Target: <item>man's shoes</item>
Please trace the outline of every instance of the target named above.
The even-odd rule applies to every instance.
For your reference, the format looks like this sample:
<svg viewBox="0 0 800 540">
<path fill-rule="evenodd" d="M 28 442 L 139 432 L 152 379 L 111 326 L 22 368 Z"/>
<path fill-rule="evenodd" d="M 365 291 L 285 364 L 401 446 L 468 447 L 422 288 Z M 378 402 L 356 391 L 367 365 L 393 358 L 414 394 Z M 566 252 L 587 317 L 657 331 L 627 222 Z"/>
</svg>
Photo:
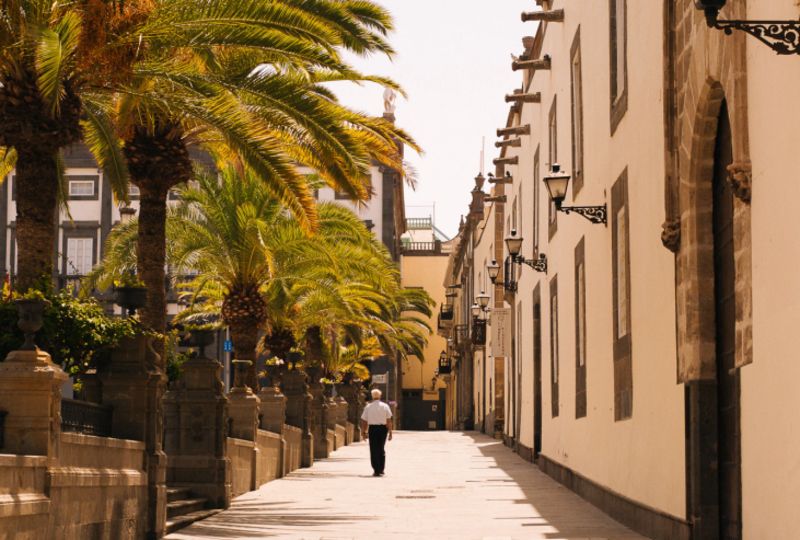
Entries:
<svg viewBox="0 0 800 540">
<path fill-rule="evenodd" d="M 379 473 L 379 477 L 380 475 L 381 477 L 385 475 L 385 474 L 386 473 L 383 472 Z"/>
<path fill-rule="evenodd" d="M 372 476 L 375 477 L 381 476 L 378 472 L 374 472 Z"/>
</svg>

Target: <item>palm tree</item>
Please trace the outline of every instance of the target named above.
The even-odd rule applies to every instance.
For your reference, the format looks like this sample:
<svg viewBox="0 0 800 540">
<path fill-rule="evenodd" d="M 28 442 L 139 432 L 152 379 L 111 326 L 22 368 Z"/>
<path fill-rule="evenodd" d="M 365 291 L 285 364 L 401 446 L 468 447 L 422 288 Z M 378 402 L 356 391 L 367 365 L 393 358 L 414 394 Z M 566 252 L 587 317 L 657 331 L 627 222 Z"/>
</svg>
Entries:
<svg viewBox="0 0 800 540">
<path fill-rule="evenodd" d="M 109 5 L 108 16 L 92 17 L 92 9 L 97 13 L 104 10 L 103 3 L 92 0 L 77 2 L 54 2 L 50 0 L 5 0 L 0 7 L 0 153 L 6 166 L 16 166 L 16 191 L 18 259 L 17 288 L 24 290 L 33 287 L 45 290 L 51 288 L 53 267 L 53 249 L 56 239 L 55 216 L 62 185 L 61 149 L 78 141 L 81 137 L 82 93 L 93 86 L 110 84 L 114 77 L 99 60 L 114 49 L 119 55 L 118 42 L 125 39 L 126 29 L 120 17 L 110 15 L 118 11 Z M 89 37 L 100 35 L 115 36 L 99 44 Z M 91 33 L 87 25 L 96 22 Z"/>
<path fill-rule="evenodd" d="M 366 1 L 322 0 L 258 3 L 241 0 L 211 0 L 203 3 L 159 2 L 141 33 L 151 46 L 132 67 L 132 85 L 119 95 L 114 107 L 116 124 L 124 142 L 124 154 L 132 181 L 140 190 L 138 265 L 140 277 L 148 287 L 148 304 L 142 312 L 143 322 L 157 330 L 165 328 L 164 253 L 166 202 L 169 190 L 191 178 L 190 146 L 196 146 L 227 155 L 260 176 L 265 186 L 310 231 L 317 223 L 312 193 L 305 178 L 297 170 L 298 163 L 314 168 L 328 183 L 360 200 L 368 198 L 371 192 L 364 180 L 373 159 L 400 167 L 397 140 L 415 147 L 413 140 L 390 123 L 351 111 L 337 103 L 324 83 L 340 80 L 374 80 L 392 86 L 392 81 L 360 75 L 341 62 L 338 51 L 345 48 L 358 53 L 392 52 L 381 36 L 391 27 L 387 13 Z M 101 156 L 115 145 L 95 130 L 93 149 Z M 104 111 L 92 111 L 99 118 Z M 115 161 L 107 156 L 100 161 Z"/>
</svg>

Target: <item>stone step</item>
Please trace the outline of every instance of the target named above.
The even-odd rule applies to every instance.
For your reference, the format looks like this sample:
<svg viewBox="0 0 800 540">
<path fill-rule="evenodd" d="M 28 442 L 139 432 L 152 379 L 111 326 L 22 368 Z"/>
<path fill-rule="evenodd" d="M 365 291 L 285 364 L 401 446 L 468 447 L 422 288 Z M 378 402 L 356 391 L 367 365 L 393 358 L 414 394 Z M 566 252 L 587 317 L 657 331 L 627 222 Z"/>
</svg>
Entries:
<svg viewBox="0 0 800 540">
<path fill-rule="evenodd" d="M 205 498 L 195 498 L 193 499 L 184 499 L 171 502 L 168 502 L 167 507 L 167 517 L 171 518 L 192 513 L 204 509 L 207 499 Z"/>
<path fill-rule="evenodd" d="M 170 502 L 191 498 L 190 492 L 189 488 L 180 488 L 175 487 L 171 488 L 167 488 L 167 501 Z"/>
<path fill-rule="evenodd" d="M 167 520 L 166 525 L 165 533 L 169 534 L 183 528 L 188 526 L 197 521 L 205 519 L 214 515 L 222 511 L 221 509 L 206 509 L 179 516 L 174 517 Z"/>
</svg>

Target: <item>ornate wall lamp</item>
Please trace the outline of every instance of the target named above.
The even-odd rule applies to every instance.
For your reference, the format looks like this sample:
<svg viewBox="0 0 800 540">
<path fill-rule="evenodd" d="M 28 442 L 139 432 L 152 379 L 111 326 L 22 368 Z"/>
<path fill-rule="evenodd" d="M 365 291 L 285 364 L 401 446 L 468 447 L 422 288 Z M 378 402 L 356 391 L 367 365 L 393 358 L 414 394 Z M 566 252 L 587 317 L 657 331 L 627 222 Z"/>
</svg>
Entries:
<svg viewBox="0 0 800 540">
<path fill-rule="evenodd" d="M 562 204 L 566 196 L 568 186 L 571 175 L 561 172 L 559 164 L 553 164 L 551 168 L 551 175 L 545 176 L 543 180 L 548 190 L 549 195 L 557 210 L 568 214 L 573 212 L 580 215 L 591 222 L 597 224 L 607 224 L 607 208 L 606 204 L 599 206 L 563 206 Z"/>
<path fill-rule="evenodd" d="M 538 259 L 526 259 L 520 255 L 521 250 L 524 239 L 518 236 L 516 230 L 512 228 L 510 236 L 505 238 L 505 242 L 512 261 L 520 266 L 524 264 L 539 272 L 547 273 L 547 259 L 545 254 L 539 254 Z"/>
<path fill-rule="evenodd" d="M 734 29 L 745 31 L 773 49 L 777 54 L 782 55 L 800 54 L 800 20 L 755 20 L 751 21 L 739 20 L 718 20 L 719 11 L 725 6 L 727 0 L 695 0 L 696 7 L 704 12 L 708 26 L 714 28 L 723 30 L 727 35 L 731 35 Z"/>
<path fill-rule="evenodd" d="M 498 276 L 499 276 L 500 267 L 496 260 L 492 260 L 491 263 L 487 264 L 487 272 L 488 276 L 492 283 L 495 284 Z"/>
</svg>

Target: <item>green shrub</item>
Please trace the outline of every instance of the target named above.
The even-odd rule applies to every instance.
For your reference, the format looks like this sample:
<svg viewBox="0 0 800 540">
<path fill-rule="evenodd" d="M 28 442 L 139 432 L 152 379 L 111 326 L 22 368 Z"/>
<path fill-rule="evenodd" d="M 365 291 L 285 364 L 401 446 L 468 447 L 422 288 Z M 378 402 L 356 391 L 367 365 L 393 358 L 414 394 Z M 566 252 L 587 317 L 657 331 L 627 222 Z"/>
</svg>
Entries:
<svg viewBox="0 0 800 540">
<path fill-rule="evenodd" d="M 123 319 L 107 315 L 95 299 L 78 300 L 67 292 L 47 296 L 50 306 L 45 309 L 43 326 L 36 336 L 36 344 L 51 355 L 54 362 L 60 364 L 65 371 L 71 375 L 82 373 L 108 360 L 111 351 L 123 337 L 131 337 L 143 331 L 136 319 Z M 0 360 L 4 359 L 10 351 L 17 349 L 24 342 L 22 333 L 17 327 L 18 316 L 16 307 L 10 300 L 0 301 Z"/>
</svg>

